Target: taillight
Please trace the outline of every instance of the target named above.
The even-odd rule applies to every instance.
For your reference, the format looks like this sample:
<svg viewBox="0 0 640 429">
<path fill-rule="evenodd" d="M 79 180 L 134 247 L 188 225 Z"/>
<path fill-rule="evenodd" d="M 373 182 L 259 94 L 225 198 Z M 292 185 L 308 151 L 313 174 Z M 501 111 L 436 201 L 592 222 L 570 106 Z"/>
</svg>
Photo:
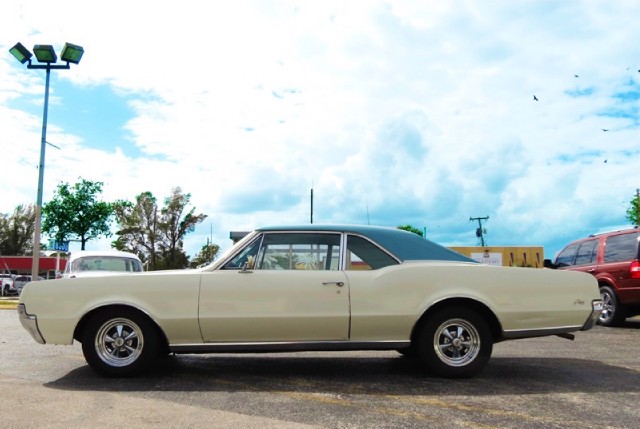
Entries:
<svg viewBox="0 0 640 429">
<path fill-rule="evenodd" d="M 640 279 L 640 261 L 636 260 L 635 260 L 631 262 L 630 271 L 630 277 L 633 279 Z"/>
</svg>

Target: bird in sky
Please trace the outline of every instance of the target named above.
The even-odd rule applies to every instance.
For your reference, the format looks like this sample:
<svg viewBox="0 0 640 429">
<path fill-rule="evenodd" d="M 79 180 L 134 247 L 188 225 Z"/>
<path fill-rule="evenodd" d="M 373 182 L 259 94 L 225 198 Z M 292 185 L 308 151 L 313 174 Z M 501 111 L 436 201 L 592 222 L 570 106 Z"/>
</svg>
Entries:
<svg viewBox="0 0 640 429">
<path fill-rule="evenodd" d="M 609 130 L 610 129 L 606 129 L 602 128 L 603 133 L 604 132 L 608 132 Z"/>
<path fill-rule="evenodd" d="M 533 95 L 533 100 L 535 101 L 539 101 L 537 97 L 535 96 L 537 95 Z"/>
</svg>

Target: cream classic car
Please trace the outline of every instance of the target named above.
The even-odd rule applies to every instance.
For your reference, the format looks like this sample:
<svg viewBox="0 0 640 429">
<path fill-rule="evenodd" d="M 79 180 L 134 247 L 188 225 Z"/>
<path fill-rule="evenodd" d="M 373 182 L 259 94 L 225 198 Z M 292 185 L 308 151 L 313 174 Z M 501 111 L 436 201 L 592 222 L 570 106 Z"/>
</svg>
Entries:
<svg viewBox="0 0 640 429">
<path fill-rule="evenodd" d="M 104 376 L 121 377 L 141 374 L 160 355 L 172 353 L 295 351 L 392 350 L 419 361 L 435 376 L 458 378 L 474 376 L 488 363 L 494 343 L 504 340 L 551 335 L 573 338 L 572 332 L 591 329 L 603 309 L 595 278 L 585 273 L 527 268 L 496 267 L 481 264 L 417 235 L 398 229 L 368 226 L 310 225 L 304 226 L 255 229 L 212 265 L 195 270 L 147 272 L 129 275 L 39 281 L 26 285 L 17 308 L 21 323 L 39 344 L 70 344 L 75 340 L 81 342 L 85 359 L 94 370 Z"/>
</svg>

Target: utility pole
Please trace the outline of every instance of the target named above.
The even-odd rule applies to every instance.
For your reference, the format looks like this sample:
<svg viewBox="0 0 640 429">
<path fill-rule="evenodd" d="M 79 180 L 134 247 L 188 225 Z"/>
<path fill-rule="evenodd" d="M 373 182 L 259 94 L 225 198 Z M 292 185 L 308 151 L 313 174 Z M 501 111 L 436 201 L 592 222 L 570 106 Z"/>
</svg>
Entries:
<svg viewBox="0 0 640 429">
<path fill-rule="evenodd" d="M 313 190 L 313 186 L 310 191 L 310 223 L 313 224 L 313 214 L 314 206 L 313 208 L 314 201 Z"/>
<path fill-rule="evenodd" d="M 483 247 L 485 246 L 484 235 L 486 232 L 482 227 L 482 220 L 488 220 L 490 216 L 487 216 L 483 217 L 470 217 L 469 222 L 476 221 L 478 222 L 478 227 L 476 230 L 476 236 L 480 239 L 481 243 L 482 248 Z"/>
</svg>

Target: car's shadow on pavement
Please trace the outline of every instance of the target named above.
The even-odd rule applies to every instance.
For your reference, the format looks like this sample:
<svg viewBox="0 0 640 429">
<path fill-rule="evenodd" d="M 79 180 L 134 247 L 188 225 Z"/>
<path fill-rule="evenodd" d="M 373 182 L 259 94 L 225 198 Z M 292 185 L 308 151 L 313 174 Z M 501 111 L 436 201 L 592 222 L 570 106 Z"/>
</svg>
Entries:
<svg viewBox="0 0 640 429">
<path fill-rule="evenodd" d="M 626 328 L 629 329 L 639 329 L 640 331 L 640 317 L 632 317 L 634 318 L 629 318 L 625 320 L 621 326 L 612 329 Z"/>
<path fill-rule="evenodd" d="M 58 380 L 45 384 L 49 388 L 69 390 L 152 392 L 157 391 L 216 392 L 263 392 L 279 391 L 334 394 L 437 395 L 512 395 L 583 392 L 601 395 L 610 392 L 640 392 L 640 373 L 623 367 L 608 365 L 598 361 L 567 358 L 544 358 L 493 357 L 482 373 L 474 378 L 458 380 L 436 378 L 424 372 L 416 362 L 402 357 L 318 356 L 256 355 L 179 355 L 164 358 L 145 376 L 127 379 L 112 379 L 99 377 L 87 366 L 77 368 Z"/>
</svg>

